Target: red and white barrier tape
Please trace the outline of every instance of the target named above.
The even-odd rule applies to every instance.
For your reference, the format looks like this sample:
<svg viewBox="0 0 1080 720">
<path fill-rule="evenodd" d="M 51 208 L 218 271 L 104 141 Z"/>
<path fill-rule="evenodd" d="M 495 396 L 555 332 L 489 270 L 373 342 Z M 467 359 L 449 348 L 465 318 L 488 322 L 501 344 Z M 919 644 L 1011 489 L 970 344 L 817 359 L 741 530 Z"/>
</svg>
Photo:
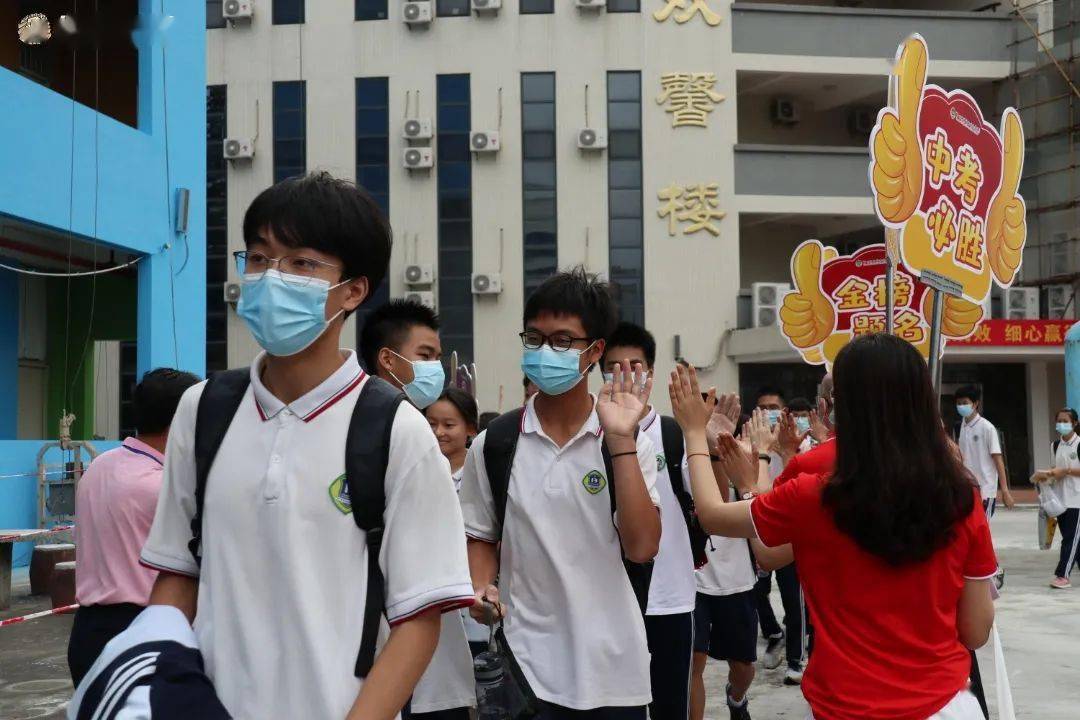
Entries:
<svg viewBox="0 0 1080 720">
<path fill-rule="evenodd" d="M 80 607 L 77 603 L 49 610 L 30 614 L 4 620 L 0 620 L 0 627 L 11 625 L 47 616 L 64 614 L 73 612 Z"/>
<path fill-rule="evenodd" d="M 14 541 L 18 542 L 23 541 L 31 542 L 35 539 L 41 538 L 51 534 L 55 534 L 74 530 L 75 525 L 62 525 L 40 530 L 27 537 L 21 534 L 0 535 L 0 543 Z"/>
</svg>

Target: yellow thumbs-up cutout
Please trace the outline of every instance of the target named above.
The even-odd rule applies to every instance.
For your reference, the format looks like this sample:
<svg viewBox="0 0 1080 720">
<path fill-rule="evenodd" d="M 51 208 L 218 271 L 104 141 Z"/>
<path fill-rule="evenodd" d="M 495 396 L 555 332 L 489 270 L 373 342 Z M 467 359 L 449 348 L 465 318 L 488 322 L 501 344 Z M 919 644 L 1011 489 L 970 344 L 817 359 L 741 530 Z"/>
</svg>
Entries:
<svg viewBox="0 0 1080 720">
<path fill-rule="evenodd" d="M 965 338 L 972 334 L 977 324 L 982 320 L 984 312 L 982 306 L 959 297 L 945 295 L 942 317 L 942 333 L 945 337 L 960 339 Z M 932 308 L 933 293 L 927 292 L 923 298 L 922 307 L 923 317 L 928 318 L 933 317 Z"/>
<path fill-rule="evenodd" d="M 1001 284 L 1006 285 L 1011 283 L 1021 263 L 1023 247 L 1026 239 L 1026 206 L 1018 191 L 1024 158 L 1024 143 L 1023 132 L 1019 117 L 1013 108 L 1007 108 L 1003 115 L 1002 122 L 1003 160 L 1001 185 L 991 204 L 987 217 L 987 256 L 994 275 Z"/>
<path fill-rule="evenodd" d="M 879 213 L 885 221 L 897 225 L 906 221 L 916 209 L 922 192 L 923 175 L 921 147 L 918 130 L 918 113 L 927 75 L 927 50 L 924 39 L 915 34 L 904 43 L 895 67 L 897 79 L 896 107 L 883 110 L 872 138 L 873 162 L 871 169 L 871 180 Z"/>
<path fill-rule="evenodd" d="M 783 331 L 796 348 L 810 348 L 823 342 L 833 330 L 835 323 L 835 312 L 831 303 L 821 290 L 820 280 L 823 261 L 823 247 L 817 240 L 809 240 L 800 245 L 793 256 L 791 267 L 796 289 L 785 296 L 780 313 Z"/>
</svg>

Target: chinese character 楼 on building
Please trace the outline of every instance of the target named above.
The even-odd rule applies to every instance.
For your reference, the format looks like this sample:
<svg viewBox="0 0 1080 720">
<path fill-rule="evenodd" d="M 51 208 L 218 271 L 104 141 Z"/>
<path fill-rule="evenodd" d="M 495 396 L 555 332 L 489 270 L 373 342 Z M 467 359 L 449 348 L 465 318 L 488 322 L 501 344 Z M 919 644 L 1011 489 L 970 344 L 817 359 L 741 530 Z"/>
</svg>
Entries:
<svg viewBox="0 0 1080 720">
<path fill-rule="evenodd" d="M 685 235 L 696 233 L 703 230 L 715 236 L 721 234 L 719 229 L 712 220 L 721 220 L 726 216 L 726 212 L 719 209 L 718 191 L 719 183 L 711 183 L 688 186 L 672 185 L 658 190 L 658 199 L 664 202 L 656 213 L 661 218 L 666 218 L 668 222 L 668 234 L 675 237 L 677 228 Z M 679 229 L 676 223 L 688 223 Z"/>
<path fill-rule="evenodd" d="M 715 73 L 666 73 L 661 76 L 662 91 L 656 99 L 657 104 L 667 104 L 666 112 L 672 113 L 672 127 L 692 126 L 707 127 L 707 115 L 712 112 L 716 104 L 724 100 L 724 96 L 713 89 L 717 81 Z"/>
</svg>

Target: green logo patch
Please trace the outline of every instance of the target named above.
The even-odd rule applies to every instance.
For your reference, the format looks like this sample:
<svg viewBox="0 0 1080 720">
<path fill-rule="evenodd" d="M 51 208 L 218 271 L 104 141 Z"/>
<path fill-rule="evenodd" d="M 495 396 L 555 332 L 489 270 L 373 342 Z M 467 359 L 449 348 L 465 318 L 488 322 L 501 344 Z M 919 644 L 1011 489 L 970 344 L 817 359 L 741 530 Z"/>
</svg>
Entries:
<svg viewBox="0 0 1080 720">
<path fill-rule="evenodd" d="M 585 488 L 590 494 L 595 495 L 602 491 L 606 486 L 607 482 L 605 476 L 597 470 L 593 470 L 586 474 L 581 482 Z"/>
<path fill-rule="evenodd" d="M 352 512 L 350 495 L 346 479 L 346 475 L 342 474 L 333 481 L 329 487 L 329 496 L 334 506 L 343 514 L 349 514 Z"/>
<path fill-rule="evenodd" d="M 657 472 L 663 472 L 667 467 L 665 454 L 661 453 L 656 455 L 657 463 Z"/>
</svg>

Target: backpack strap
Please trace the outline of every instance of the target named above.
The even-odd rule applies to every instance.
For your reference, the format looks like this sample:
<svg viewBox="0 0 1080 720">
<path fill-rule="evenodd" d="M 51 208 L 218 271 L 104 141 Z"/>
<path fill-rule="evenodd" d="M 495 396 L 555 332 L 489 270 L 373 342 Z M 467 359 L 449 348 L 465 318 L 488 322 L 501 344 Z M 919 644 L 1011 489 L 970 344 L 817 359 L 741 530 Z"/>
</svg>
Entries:
<svg viewBox="0 0 1080 720">
<path fill-rule="evenodd" d="M 683 512 L 684 520 L 689 524 L 694 512 L 694 506 L 691 494 L 686 489 L 683 483 L 681 463 L 685 452 L 684 440 L 682 430 L 675 419 L 667 416 L 660 416 L 662 444 L 666 460 L 666 467 L 673 491 Z"/>
<path fill-rule="evenodd" d="M 503 414 L 491 421 L 486 430 L 483 453 L 485 468 L 493 498 L 496 516 L 501 534 L 505 517 L 508 489 L 516 447 L 522 430 L 522 424 L 525 408 L 521 407 Z"/>
<path fill-rule="evenodd" d="M 406 396 L 382 379 L 372 376 L 365 383 L 356 402 L 348 430 L 345 455 L 346 480 L 352 516 L 357 526 L 364 531 L 367 551 L 367 586 L 361 643 L 355 667 L 355 676 L 364 679 L 374 665 L 379 626 L 385 607 L 385 584 L 379 561 L 385 526 L 384 514 L 386 502 L 385 477 L 389 461 L 392 430 L 398 407 Z"/>
<path fill-rule="evenodd" d="M 202 519 L 207 480 L 216 455 L 235 414 L 247 391 L 250 381 L 250 368 L 238 368 L 217 373 L 210 376 L 204 388 L 197 407 L 194 448 L 196 479 L 195 490 L 195 512 L 191 521 L 192 538 L 188 546 L 197 565 L 201 566 L 201 551 Z"/>
</svg>

